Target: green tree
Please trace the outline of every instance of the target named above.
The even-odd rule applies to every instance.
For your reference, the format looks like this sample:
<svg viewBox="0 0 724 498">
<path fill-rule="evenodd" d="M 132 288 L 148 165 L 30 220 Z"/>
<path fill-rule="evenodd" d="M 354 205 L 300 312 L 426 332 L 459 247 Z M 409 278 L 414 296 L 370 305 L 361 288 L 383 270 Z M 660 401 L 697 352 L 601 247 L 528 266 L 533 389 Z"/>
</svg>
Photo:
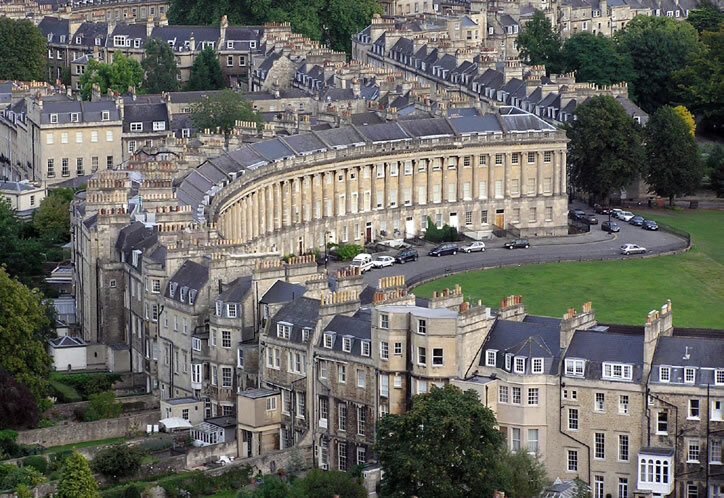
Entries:
<svg viewBox="0 0 724 498">
<path fill-rule="evenodd" d="M 17 382 L 5 369 L 0 367 L 0 430 L 11 428 L 33 427 L 37 424 L 39 417 L 39 412 L 35 397 L 26 386 Z"/>
<path fill-rule="evenodd" d="M 191 117 L 195 127 L 200 130 L 208 129 L 213 131 L 218 127 L 227 138 L 238 120 L 254 122 L 259 126 L 262 122 L 261 115 L 254 111 L 251 105 L 232 89 L 226 89 L 211 96 L 207 95 L 191 106 Z"/>
<path fill-rule="evenodd" d="M 403 415 L 386 415 L 378 422 L 376 452 L 384 473 L 382 480 L 382 491 L 385 496 L 398 497 L 415 495 L 421 498 L 438 497 L 490 497 L 495 489 L 503 489 L 504 482 L 501 464 L 503 460 L 504 436 L 495 428 L 496 422 L 494 414 L 480 402 L 477 394 L 472 390 L 464 392 L 450 384 L 442 388 L 433 387 L 429 393 L 413 396 L 411 409 Z"/>
<path fill-rule="evenodd" d="M 561 54 L 561 64 L 565 73 L 575 72 L 576 81 L 591 82 L 600 85 L 608 85 L 630 80 L 634 77 L 630 58 L 624 55 L 619 54 L 613 39 L 600 34 L 596 35 L 586 32 L 578 32 L 564 42 Z"/>
<path fill-rule="evenodd" d="M 695 137 L 696 125 L 694 117 L 685 106 L 680 105 L 673 108 L 675 112 L 684 120 L 688 127 L 691 135 Z"/>
<path fill-rule="evenodd" d="M 264 476 L 262 484 L 257 488 L 253 495 L 256 498 L 289 498 L 289 489 L 286 483 L 282 481 L 277 475 L 268 475 Z"/>
<path fill-rule="evenodd" d="M 324 41 L 328 43 L 330 48 L 351 54 L 352 36 L 360 31 L 370 24 L 370 21 L 374 14 L 383 14 L 383 7 L 375 0 L 327 0 L 326 5 L 322 12 L 322 18 L 325 22 L 322 27 L 328 37 Z"/>
<path fill-rule="evenodd" d="M 577 107 L 575 112 L 577 119 L 566 123 L 565 128 L 570 141 L 568 147 L 568 165 L 570 180 L 579 189 L 595 195 L 598 199 L 606 200 L 612 191 L 625 187 L 639 175 L 645 173 L 641 129 L 615 98 L 608 96 L 595 96 Z"/>
<path fill-rule="evenodd" d="M 553 27 L 550 21 L 541 10 L 536 10 L 532 18 L 521 30 L 515 42 L 518 49 L 520 58 L 526 63 L 532 65 L 545 65 L 548 73 L 555 73 L 559 71 L 559 61 L 561 46 L 561 42 L 560 37 Z"/>
<path fill-rule="evenodd" d="M 0 266 L 0 338 L 0 367 L 4 367 L 16 380 L 28 387 L 38 402 L 46 395 L 48 377 L 50 372 L 51 360 L 45 349 L 46 344 L 36 337 L 50 325 L 46 305 L 42 302 L 43 296 L 36 290 L 31 290 L 15 279 L 11 279 L 5 269 Z"/>
<path fill-rule="evenodd" d="M 687 66 L 674 74 L 674 80 L 678 85 L 678 91 L 679 99 L 696 115 L 701 118 L 700 127 L 718 133 L 724 125 L 724 26 L 720 26 L 719 30 L 715 32 L 705 32 L 701 34 L 702 48 L 693 58 Z"/>
<path fill-rule="evenodd" d="M 225 87 L 225 81 L 218 59 L 214 50 L 210 46 L 206 46 L 195 58 L 192 66 L 190 76 L 185 88 L 187 91 L 218 90 Z"/>
<path fill-rule="evenodd" d="M 700 34 L 704 31 L 717 31 L 724 20 L 724 15 L 719 7 L 715 3 L 710 0 L 701 0 L 696 9 L 690 11 L 687 20 L 691 25 L 695 27 Z"/>
<path fill-rule="evenodd" d="M 157 38 L 152 38 L 145 43 L 145 56 L 141 64 L 145 73 L 145 77 L 143 85 L 146 92 L 152 94 L 177 91 L 179 71 L 172 48 L 166 43 Z"/>
<path fill-rule="evenodd" d="M 672 108 L 668 106 L 661 106 L 650 119 L 646 128 L 646 151 L 648 162 L 648 172 L 647 181 L 652 191 L 663 197 L 668 197 L 672 206 L 675 196 L 693 193 L 700 184 L 704 173 L 695 140 L 689 131 L 689 127 L 682 117 Z"/>
<path fill-rule="evenodd" d="M 30 20 L 15 20 L 5 17 L 0 17 L 0 60 L 0 80 L 46 81 L 47 75 L 47 50 L 46 41 L 40 29 L 35 26 Z"/>
<path fill-rule="evenodd" d="M 645 111 L 652 113 L 659 107 L 675 100 L 676 88 L 674 81 L 674 73 L 685 67 L 688 61 L 700 51 L 697 31 L 688 23 L 678 21 L 672 18 L 649 16 L 637 16 L 616 34 L 615 39 L 621 53 L 630 56 L 635 73 L 633 79 L 633 94 L 636 101 Z"/>
<path fill-rule="evenodd" d="M 504 488 L 506 495 L 512 498 L 521 498 L 538 496 L 543 489 L 549 484 L 544 465 L 540 461 L 537 455 L 533 455 L 524 450 L 522 451 L 508 453 L 504 459 L 505 478 L 507 482 Z"/>
<path fill-rule="evenodd" d="M 25 485 L 29 487 L 34 487 L 45 481 L 45 477 L 34 468 L 32 467 L 13 467 L 4 477 L 0 485 L 0 489 L 14 489 L 20 485 Z"/>
<path fill-rule="evenodd" d="M 56 498 L 99 498 L 100 496 L 97 488 L 97 484 L 86 459 L 75 450 L 65 461 L 62 469 L 59 483 L 55 494 Z"/>
<path fill-rule="evenodd" d="M 121 478 L 133 476 L 137 472 L 140 467 L 142 459 L 145 453 L 143 449 L 137 446 L 131 446 L 123 444 L 116 444 L 99 452 L 93 460 L 92 465 L 93 470 L 102 474 L 116 481 Z"/>
<path fill-rule="evenodd" d="M 324 471 L 320 469 L 312 469 L 304 478 L 295 480 L 290 491 L 290 496 L 297 497 L 334 498 L 335 496 L 341 498 L 364 498 L 368 495 L 366 489 L 356 480 L 347 473 L 335 470 L 328 471 Z"/>
<path fill-rule="evenodd" d="M 39 233 L 43 239 L 53 243 L 64 243 L 70 240 L 70 201 L 65 194 L 65 191 L 70 190 L 72 199 L 72 189 L 57 189 L 49 191 L 49 195 L 42 200 L 38 208 L 33 215 L 33 226 Z"/>
<path fill-rule="evenodd" d="M 110 390 L 104 392 L 90 395 L 88 406 L 83 417 L 85 421 L 91 421 L 109 418 L 115 418 L 121 415 L 123 404 L 120 402 L 116 402 L 115 393 Z"/>
<path fill-rule="evenodd" d="M 86 71 L 80 78 L 81 91 L 81 95 L 84 100 L 91 100 L 93 84 L 97 84 L 100 88 L 101 95 L 106 93 L 109 88 L 120 94 L 126 93 L 130 87 L 139 88 L 143 80 L 144 74 L 143 70 L 139 62 L 124 55 L 118 51 L 113 53 L 113 62 L 109 64 L 99 62 L 94 59 L 89 60 Z"/>
<path fill-rule="evenodd" d="M 19 221 L 8 199 L 0 198 L 0 247 L 0 265 L 4 265 L 9 274 L 19 278 L 24 284 L 30 284 L 33 276 L 42 275 L 42 247 L 38 241 L 26 238 L 27 227 Z"/>
<path fill-rule="evenodd" d="M 713 191 L 716 193 L 717 197 L 724 197 L 724 146 L 720 145 L 717 145 L 710 148 L 704 159 L 705 166 L 710 179 L 710 185 Z"/>
</svg>

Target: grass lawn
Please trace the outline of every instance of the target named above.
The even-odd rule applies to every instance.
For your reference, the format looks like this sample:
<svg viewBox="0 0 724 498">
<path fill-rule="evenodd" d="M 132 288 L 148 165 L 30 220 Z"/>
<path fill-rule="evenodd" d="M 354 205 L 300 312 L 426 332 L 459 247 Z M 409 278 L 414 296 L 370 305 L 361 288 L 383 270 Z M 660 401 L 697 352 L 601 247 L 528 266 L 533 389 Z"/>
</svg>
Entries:
<svg viewBox="0 0 724 498">
<path fill-rule="evenodd" d="M 43 452 L 48 454 L 61 452 L 67 450 L 89 447 L 97 446 L 119 442 L 125 441 L 131 438 L 125 436 L 120 437 L 110 438 L 101 440 L 89 441 L 78 443 L 74 443 L 60 446 L 50 447 Z"/>
<path fill-rule="evenodd" d="M 494 308 L 498 307 L 502 297 L 513 294 L 521 294 L 528 313 L 560 317 L 570 306 L 579 310 L 585 301 L 592 301 L 598 321 L 606 323 L 644 324 L 648 311 L 659 308 L 668 298 L 672 300 L 675 325 L 681 327 L 724 328 L 724 212 L 704 210 L 651 210 L 641 214 L 688 232 L 692 235 L 692 248 L 689 252 L 677 255 L 624 261 L 553 263 L 477 271 L 447 277 L 415 287 L 414 294 L 423 297 L 430 297 L 433 291 L 460 284 L 468 300 L 482 299 L 484 303 Z"/>
</svg>

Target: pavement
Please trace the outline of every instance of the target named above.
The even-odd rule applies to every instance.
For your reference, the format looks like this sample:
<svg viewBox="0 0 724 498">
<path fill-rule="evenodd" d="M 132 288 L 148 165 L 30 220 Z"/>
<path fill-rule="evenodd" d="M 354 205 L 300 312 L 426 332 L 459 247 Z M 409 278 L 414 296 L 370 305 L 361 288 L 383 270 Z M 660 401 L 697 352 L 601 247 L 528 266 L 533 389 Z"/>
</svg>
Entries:
<svg viewBox="0 0 724 498">
<path fill-rule="evenodd" d="M 468 253 L 438 257 L 431 257 L 426 254 L 435 245 L 427 243 L 423 246 L 416 247 L 419 255 L 418 261 L 372 270 L 364 274 L 363 278 L 367 284 L 376 287 L 379 278 L 403 274 L 409 286 L 420 282 L 454 273 L 498 267 L 551 262 L 608 260 L 639 258 L 643 255 L 620 255 L 620 247 L 627 243 L 633 243 L 647 248 L 647 256 L 685 249 L 687 241 L 670 233 L 662 231 L 648 231 L 619 220 L 615 220 L 622 229 L 617 234 L 609 234 L 601 230 L 600 222 L 606 220 L 608 216 L 598 216 L 600 224 L 591 226 L 591 231 L 584 234 L 554 237 L 529 238 L 530 245 L 529 249 L 504 249 L 503 245 L 508 239 L 499 239 L 485 240 L 486 248 L 484 252 Z M 345 266 L 345 263 L 336 262 L 329 265 L 330 273 L 336 269 Z M 373 255 L 395 255 L 397 250 L 390 251 Z M 582 204 L 575 204 L 570 207 L 583 209 Z M 585 212 L 592 212 L 591 208 L 586 208 Z"/>
</svg>

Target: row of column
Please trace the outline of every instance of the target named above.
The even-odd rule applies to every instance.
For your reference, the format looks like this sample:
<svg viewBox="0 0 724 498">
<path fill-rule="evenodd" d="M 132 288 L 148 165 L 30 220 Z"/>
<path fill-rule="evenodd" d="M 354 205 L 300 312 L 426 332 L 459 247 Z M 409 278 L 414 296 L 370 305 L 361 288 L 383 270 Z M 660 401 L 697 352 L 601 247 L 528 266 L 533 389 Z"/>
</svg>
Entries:
<svg viewBox="0 0 724 498">
<path fill-rule="evenodd" d="M 496 164 L 496 153 L 471 156 L 451 156 L 411 160 L 411 174 L 405 174 L 406 161 L 390 161 L 377 164 L 356 166 L 325 172 L 313 173 L 263 186 L 248 194 L 228 208 L 222 216 L 222 229 L 226 238 L 247 241 L 277 230 L 303 222 L 326 217 L 342 216 L 354 212 L 369 212 L 391 208 L 393 190 L 395 194 L 395 207 L 405 205 L 404 189 L 410 188 L 410 205 L 435 204 L 435 185 L 439 186 L 439 202 L 453 201 L 450 196 L 449 185 L 455 183 L 454 201 L 480 199 L 481 168 L 487 167 L 486 199 L 496 199 L 496 179 L 502 181 L 504 198 L 528 197 L 528 178 L 535 178 L 535 195 L 544 195 L 544 151 L 536 151 L 534 163 L 528 163 L 528 152 L 518 153 L 518 164 L 513 164 L 513 152 L 502 153 L 502 164 Z M 566 194 L 565 151 L 550 151 L 552 167 L 551 195 Z M 512 197 L 512 170 L 514 166 L 520 167 L 518 193 Z M 464 188 L 466 177 L 463 172 L 470 168 L 470 199 L 464 199 Z M 425 185 L 418 185 L 416 179 L 419 174 L 425 174 Z M 383 192 L 381 206 L 377 205 L 378 190 Z M 426 161 L 425 171 L 418 171 L 420 161 Z M 425 187 L 425 199 L 421 199 L 419 187 Z M 383 176 L 377 177 L 378 167 L 384 167 Z M 470 167 L 464 166 L 464 157 L 469 157 Z M 398 169 L 395 177 L 390 174 L 394 166 Z M 496 172 L 499 167 L 503 172 L 502 180 Z M 438 160 L 440 169 L 432 170 Z M 404 177 L 411 177 L 409 182 L 404 181 Z M 344 194 L 344 203 L 339 202 Z M 439 183 L 434 182 L 439 177 Z"/>
</svg>

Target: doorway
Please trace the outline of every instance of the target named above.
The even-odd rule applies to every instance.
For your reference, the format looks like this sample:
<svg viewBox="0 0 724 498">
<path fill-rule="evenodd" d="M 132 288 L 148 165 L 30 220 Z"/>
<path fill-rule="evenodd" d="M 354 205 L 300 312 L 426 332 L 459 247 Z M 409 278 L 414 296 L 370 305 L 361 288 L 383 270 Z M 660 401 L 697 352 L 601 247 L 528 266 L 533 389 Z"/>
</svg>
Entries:
<svg viewBox="0 0 724 498">
<path fill-rule="evenodd" d="M 505 227 L 504 209 L 496 209 L 495 218 L 495 225 L 499 228 L 504 229 Z"/>
</svg>

